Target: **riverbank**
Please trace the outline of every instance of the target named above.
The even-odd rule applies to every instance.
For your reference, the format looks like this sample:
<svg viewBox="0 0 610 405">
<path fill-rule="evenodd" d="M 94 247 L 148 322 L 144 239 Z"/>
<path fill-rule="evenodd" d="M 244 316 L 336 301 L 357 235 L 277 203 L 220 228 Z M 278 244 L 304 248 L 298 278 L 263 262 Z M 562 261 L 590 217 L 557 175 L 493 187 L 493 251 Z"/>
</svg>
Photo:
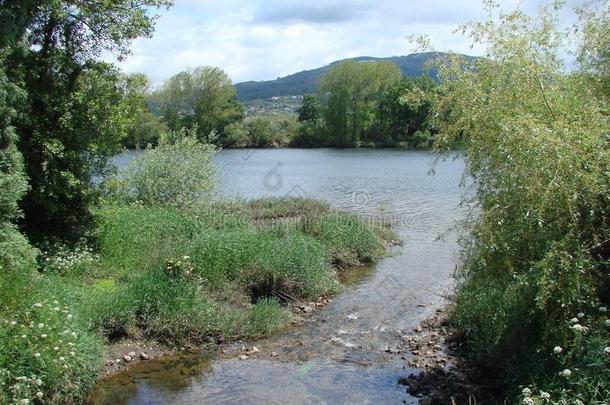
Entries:
<svg viewBox="0 0 610 405">
<path fill-rule="evenodd" d="M 2 318 L 8 326 L 0 335 L 2 363 L 10 366 L 2 371 L 2 403 L 18 402 L 24 399 L 44 398 L 49 403 L 75 403 L 83 400 L 99 375 L 163 354 L 240 339 L 267 336 L 285 328 L 294 318 L 289 306 L 301 306 L 304 312 L 312 311 L 331 295 L 341 290 L 336 272 L 383 257 L 395 236 L 390 229 L 368 224 L 354 215 L 333 210 L 326 204 L 304 199 L 279 199 L 244 203 L 221 203 L 184 210 L 138 204 L 106 204 L 96 208 L 95 249 L 82 246 L 76 249 L 55 248 L 41 252 L 41 270 L 20 284 L 12 280 L 14 300 L 3 301 Z"/>
</svg>

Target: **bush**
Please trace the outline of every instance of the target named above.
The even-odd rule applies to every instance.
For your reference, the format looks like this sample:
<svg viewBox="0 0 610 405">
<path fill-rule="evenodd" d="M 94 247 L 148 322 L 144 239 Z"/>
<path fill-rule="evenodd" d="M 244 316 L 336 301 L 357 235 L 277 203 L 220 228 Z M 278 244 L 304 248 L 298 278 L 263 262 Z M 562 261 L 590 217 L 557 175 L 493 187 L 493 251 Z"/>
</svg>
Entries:
<svg viewBox="0 0 610 405">
<path fill-rule="evenodd" d="M 29 290 L 29 296 L 36 299 L 26 306 L 2 308 L 0 335 L 0 403 L 15 403 L 25 400 L 49 403 L 75 403 L 83 401 L 96 380 L 97 374 L 101 366 L 101 348 L 100 341 L 83 327 L 82 321 L 64 301 L 55 300 L 43 291 L 35 292 Z"/>
<path fill-rule="evenodd" d="M 187 207 L 198 203 L 211 195 L 216 183 L 216 171 L 212 164 L 212 159 L 216 150 L 214 146 L 200 143 L 195 136 L 195 130 L 191 131 L 182 130 L 174 133 L 165 133 L 161 138 L 159 144 L 156 148 L 148 147 L 146 153 L 140 154 L 129 164 L 125 172 L 121 176 L 122 187 L 118 188 L 119 196 L 129 201 L 138 201 L 149 204 L 171 205 L 177 207 Z"/>
<path fill-rule="evenodd" d="M 519 12 L 502 14 L 499 19 L 467 26 L 474 40 L 488 43 L 488 58 L 477 60 L 475 70 L 456 57 L 440 69 L 445 83 L 437 108 L 438 116 L 445 115 L 439 147 L 464 138 L 469 169 L 476 186 L 477 214 L 468 225 L 469 234 L 463 241 L 463 263 L 459 270 L 454 323 L 466 333 L 472 356 L 479 366 L 490 368 L 489 375 L 497 375 L 514 388 L 514 383 L 534 382 L 535 387 L 551 394 L 553 399 L 569 398 L 587 403 L 605 402 L 610 395 L 608 385 L 599 382 L 609 374 L 600 370 L 608 363 L 600 347 L 610 345 L 605 319 L 590 323 L 589 316 L 610 303 L 610 289 L 608 237 L 610 233 L 610 198 L 607 97 L 596 97 L 597 86 L 592 84 L 590 73 L 575 72 L 565 74 L 560 57 L 565 34 L 556 30 L 557 9 L 550 7 L 542 11 L 536 22 Z M 562 362 L 553 354 L 556 346 L 563 348 Z M 566 368 L 572 376 L 557 377 Z M 605 9 L 606 23 L 610 10 Z"/>
</svg>

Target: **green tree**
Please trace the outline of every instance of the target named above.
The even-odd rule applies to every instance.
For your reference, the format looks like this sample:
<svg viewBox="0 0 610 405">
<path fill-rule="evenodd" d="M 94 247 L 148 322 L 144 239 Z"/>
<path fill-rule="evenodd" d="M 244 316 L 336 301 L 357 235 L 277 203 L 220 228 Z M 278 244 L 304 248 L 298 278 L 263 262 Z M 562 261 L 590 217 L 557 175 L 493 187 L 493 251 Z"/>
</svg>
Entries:
<svg viewBox="0 0 610 405">
<path fill-rule="evenodd" d="M 27 178 L 24 172 L 23 159 L 16 146 L 17 135 L 11 121 L 15 118 L 16 112 L 15 107 L 24 101 L 25 95 L 23 91 L 9 81 L 5 73 L 3 59 L 0 53 L 0 273 L 18 273 L 29 267 L 33 267 L 34 259 L 34 252 L 27 241 L 17 230 L 13 222 L 21 216 L 18 204 L 21 199 L 28 189 Z"/>
<path fill-rule="evenodd" d="M 321 115 L 321 109 L 320 104 L 316 96 L 311 94 L 306 94 L 303 98 L 303 104 L 298 110 L 298 121 L 303 122 L 316 122 L 320 119 Z"/>
<path fill-rule="evenodd" d="M 416 79 L 410 78 L 404 78 L 388 87 L 380 99 L 376 112 L 376 117 L 379 133 L 379 140 L 390 146 L 401 142 L 413 143 L 413 135 L 418 131 L 423 132 L 431 130 L 430 116 L 433 100 L 434 82 L 428 77 L 424 76 Z"/>
<path fill-rule="evenodd" d="M 0 19 L 10 26 L 2 26 L 0 44 L 8 46 L 7 69 L 11 83 L 21 83 L 27 97 L 14 121 L 31 186 L 22 203 L 24 229 L 32 236 L 61 236 L 69 239 L 79 237 L 90 221 L 89 206 L 94 198 L 91 179 L 104 168 L 107 157 L 114 153 L 135 113 L 131 103 L 134 88 L 109 64 L 95 62 L 103 51 L 115 52 L 121 59 L 128 54 L 128 45 L 133 38 L 152 35 L 154 18 L 147 13 L 149 7 L 170 6 L 168 0 L 120 0 L 109 2 L 90 0 L 60 2 L 51 0 L 39 2 L 19 2 L 9 1 L 0 3 Z"/>
<path fill-rule="evenodd" d="M 324 117 L 329 139 L 329 143 L 335 146 L 352 146 L 358 144 L 373 121 L 375 110 L 381 96 L 387 87 L 401 78 L 402 74 L 399 68 L 391 62 L 360 62 L 348 60 L 334 66 L 321 78 L 320 92 L 324 100 Z"/>
<path fill-rule="evenodd" d="M 474 41 L 487 47 L 486 57 L 477 60 L 473 70 L 463 58 L 450 58 L 440 69 L 443 88 L 435 110 L 444 116 L 438 146 L 443 148 L 455 139 L 463 139 L 470 174 L 476 186 L 477 213 L 468 224 L 469 237 L 464 240 L 454 318 L 455 323 L 466 332 L 473 357 L 479 364 L 493 369 L 495 374 L 513 383 L 530 382 L 551 393 L 553 402 L 598 403 L 610 399 L 610 357 L 603 352 L 610 344 L 604 311 L 610 303 L 610 280 L 608 264 L 610 259 L 610 203 L 608 98 L 599 93 L 597 84 L 604 80 L 605 69 L 601 67 L 567 73 L 561 56 L 574 38 L 557 29 L 562 2 L 552 2 L 534 19 L 520 12 L 501 13 L 489 2 L 490 20 L 464 26 Z M 580 47 L 595 61 L 607 54 L 607 42 L 595 40 L 596 34 L 610 26 L 608 2 L 601 2 L 605 14 L 586 13 L 581 25 L 587 27 Z M 557 374 L 563 368 L 573 371 L 570 379 Z M 563 347 L 559 356 L 554 346 Z"/>
<path fill-rule="evenodd" d="M 217 67 L 203 66 L 190 71 L 181 72 L 168 79 L 155 97 L 159 102 L 163 117 L 170 129 L 176 130 L 182 127 L 193 128 L 197 126 L 199 139 L 207 139 L 210 134 L 214 132 L 222 139 L 225 127 L 230 124 L 241 120 L 244 116 L 243 108 L 236 98 L 236 91 L 228 75 Z"/>
</svg>

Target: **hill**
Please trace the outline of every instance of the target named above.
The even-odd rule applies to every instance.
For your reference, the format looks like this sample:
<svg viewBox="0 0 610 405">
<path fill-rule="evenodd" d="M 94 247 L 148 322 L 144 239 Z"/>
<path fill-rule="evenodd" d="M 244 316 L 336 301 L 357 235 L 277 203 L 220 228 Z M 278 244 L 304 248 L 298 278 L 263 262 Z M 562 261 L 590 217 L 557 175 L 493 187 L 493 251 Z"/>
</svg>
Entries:
<svg viewBox="0 0 610 405">
<path fill-rule="evenodd" d="M 340 60 L 332 63 L 326 66 L 315 69 L 302 71 L 291 75 L 274 80 L 264 81 L 250 81 L 239 83 L 235 85 L 238 97 L 242 102 L 261 99 L 267 99 L 274 97 L 302 95 L 316 92 L 318 79 L 334 65 L 344 61 Z M 396 64 L 402 71 L 405 76 L 412 77 L 420 76 L 424 71 L 426 62 L 438 55 L 438 53 L 418 53 L 405 56 L 401 56 L 381 58 L 364 56 L 350 59 L 358 61 L 390 61 Z"/>
</svg>

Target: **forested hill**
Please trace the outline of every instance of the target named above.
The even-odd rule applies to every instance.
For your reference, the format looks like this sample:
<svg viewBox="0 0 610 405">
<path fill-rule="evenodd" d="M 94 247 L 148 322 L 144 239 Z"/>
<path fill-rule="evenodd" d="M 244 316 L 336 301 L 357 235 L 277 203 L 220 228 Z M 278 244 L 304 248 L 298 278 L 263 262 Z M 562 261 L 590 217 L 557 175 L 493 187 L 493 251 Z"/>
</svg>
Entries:
<svg viewBox="0 0 610 405">
<path fill-rule="evenodd" d="M 325 73 L 334 65 L 343 61 L 337 61 L 326 66 L 315 69 L 302 71 L 291 75 L 274 80 L 264 81 L 251 81 L 239 83 L 235 85 L 238 97 L 242 101 L 247 101 L 261 99 L 266 99 L 276 96 L 282 96 L 301 95 L 315 92 L 319 78 Z M 364 56 L 350 59 L 361 61 L 378 61 L 387 60 L 396 64 L 402 71 L 405 76 L 414 77 L 420 76 L 424 71 L 426 62 L 439 53 L 418 53 L 405 56 L 401 56 L 382 58 Z"/>
</svg>

